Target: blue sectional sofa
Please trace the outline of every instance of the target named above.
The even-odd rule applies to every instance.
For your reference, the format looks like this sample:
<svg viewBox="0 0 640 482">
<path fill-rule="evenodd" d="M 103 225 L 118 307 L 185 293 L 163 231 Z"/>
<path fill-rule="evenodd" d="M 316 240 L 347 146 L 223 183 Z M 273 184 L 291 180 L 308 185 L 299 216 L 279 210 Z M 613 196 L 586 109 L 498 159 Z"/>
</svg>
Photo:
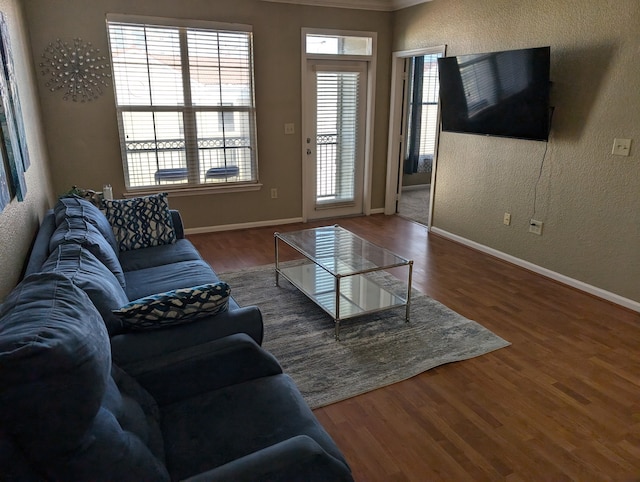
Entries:
<svg viewBox="0 0 640 482">
<path fill-rule="evenodd" d="M 111 340 L 114 361 L 125 369 L 139 362 L 148 362 L 156 356 L 165 356 L 169 352 L 182 349 L 214 339 L 241 332 L 246 333 L 258 343 L 262 343 L 263 332 L 262 315 L 257 307 L 239 307 L 231 295 L 228 301 L 228 311 L 215 315 L 215 321 L 205 317 L 171 330 L 127 331 L 112 311 L 133 300 L 172 290 L 219 281 L 218 276 L 208 263 L 204 261 L 191 242 L 185 238 L 181 218 L 177 210 L 169 211 L 176 242 L 121 252 L 111 226 L 104 213 L 84 199 L 71 197 L 61 199 L 54 208 L 45 215 L 35 240 L 24 275 L 45 271 L 55 271 L 71 276 L 87 293 L 104 318 Z"/>
<path fill-rule="evenodd" d="M 302 480 L 309 481 L 352 480 L 350 469 L 342 454 L 307 406 L 297 388 L 272 355 L 260 347 L 263 327 L 258 307 L 239 307 L 229 294 L 229 289 L 184 236 L 178 212 L 166 210 L 173 236 L 166 243 L 121 251 L 121 239 L 113 235 L 118 231 L 98 209 L 82 199 L 65 198 L 45 216 L 28 261 L 25 277 L 0 308 L 0 480 L 151 480 Z M 163 310 L 157 324 L 148 307 L 184 291 L 201 293 L 191 287 L 214 286 L 217 291 L 199 305 L 181 303 L 176 318 L 173 299 L 169 316 Z M 150 324 L 136 325 L 140 315 Z"/>
</svg>

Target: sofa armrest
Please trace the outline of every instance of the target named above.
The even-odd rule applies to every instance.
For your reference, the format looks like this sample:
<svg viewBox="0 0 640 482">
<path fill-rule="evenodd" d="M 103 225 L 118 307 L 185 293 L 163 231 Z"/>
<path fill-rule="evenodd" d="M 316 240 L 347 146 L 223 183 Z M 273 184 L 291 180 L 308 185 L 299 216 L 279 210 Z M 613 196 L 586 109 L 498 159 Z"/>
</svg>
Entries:
<svg viewBox="0 0 640 482">
<path fill-rule="evenodd" d="M 219 467 L 186 479 L 185 482 L 210 482 L 221 481 L 250 482 L 258 480 L 319 482 L 330 481 L 354 481 L 348 466 L 326 453 L 313 439 L 305 435 L 300 435 L 235 460 Z"/>
<path fill-rule="evenodd" d="M 274 356 L 259 346 L 252 338 L 245 334 L 235 334 L 161 357 L 151 358 L 130 366 L 127 370 L 156 400 L 160 406 L 224 387 L 263 377 L 275 375 L 282 373 L 282 369 Z"/>
<path fill-rule="evenodd" d="M 207 316 L 189 323 L 158 329 L 145 331 L 130 331 L 116 335 L 111 338 L 112 358 L 117 365 L 129 372 L 131 371 L 130 366 L 151 358 L 161 357 L 176 351 L 182 351 L 197 345 L 222 338 L 237 333 L 246 333 L 258 343 L 262 344 L 263 332 L 262 314 L 256 306 L 250 306 L 230 310 L 213 316 Z"/>
<path fill-rule="evenodd" d="M 182 239 L 185 237 L 184 232 L 184 227 L 180 213 L 178 210 L 170 210 L 170 212 L 172 219 L 177 240 L 178 239 Z"/>
</svg>

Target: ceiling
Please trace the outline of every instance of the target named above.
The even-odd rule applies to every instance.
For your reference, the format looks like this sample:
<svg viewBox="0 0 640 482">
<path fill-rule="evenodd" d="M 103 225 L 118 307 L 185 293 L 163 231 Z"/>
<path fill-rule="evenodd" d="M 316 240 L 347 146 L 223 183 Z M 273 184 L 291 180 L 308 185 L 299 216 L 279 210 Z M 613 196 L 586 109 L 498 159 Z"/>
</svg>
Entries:
<svg viewBox="0 0 640 482">
<path fill-rule="evenodd" d="M 388 11 L 392 11 L 427 2 L 432 0 L 262 0 L 272 2 L 296 4 L 340 8 L 346 8 L 367 10 Z"/>
</svg>

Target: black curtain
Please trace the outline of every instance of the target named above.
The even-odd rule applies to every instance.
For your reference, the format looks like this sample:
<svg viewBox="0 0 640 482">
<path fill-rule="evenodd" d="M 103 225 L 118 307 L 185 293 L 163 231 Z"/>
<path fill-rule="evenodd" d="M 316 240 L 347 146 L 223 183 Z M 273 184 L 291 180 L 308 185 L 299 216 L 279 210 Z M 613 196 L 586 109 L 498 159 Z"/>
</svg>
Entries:
<svg viewBox="0 0 640 482">
<path fill-rule="evenodd" d="M 419 160 L 423 96 L 424 59 L 423 55 L 412 59 L 412 68 L 411 72 L 412 76 L 411 83 L 410 111 L 408 131 L 408 153 L 404 163 L 404 174 L 412 174 L 417 172 Z"/>
</svg>

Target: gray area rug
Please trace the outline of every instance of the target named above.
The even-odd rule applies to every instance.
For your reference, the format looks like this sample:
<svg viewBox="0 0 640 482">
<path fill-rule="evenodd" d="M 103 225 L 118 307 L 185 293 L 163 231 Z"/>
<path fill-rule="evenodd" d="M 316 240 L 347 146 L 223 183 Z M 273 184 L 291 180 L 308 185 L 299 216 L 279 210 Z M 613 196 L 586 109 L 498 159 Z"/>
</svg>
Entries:
<svg viewBox="0 0 640 482">
<path fill-rule="evenodd" d="M 477 323 L 462 316 L 422 293 L 412 290 L 411 323 L 404 322 L 405 308 L 399 308 L 345 320 L 341 324 L 340 341 L 334 340 L 334 322 L 328 315 L 281 276 L 279 288 L 275 286 L 274 265 L 268 265 L 219 275 L 221 280 L 228 282 L 232 288 L 232 295 L 241 306 L 257 305 L 263 314 L 265 329 L 263 347 L 275 355 L 286 373 L 293 378 L 310 407 L 317 408 L 404 380 L 442 364 L 469 359 L 511 344 Z M 402 284 L 393 276 L 385 274 L 380 280 L 391 289 L 402 290 Z"/>
</svg>

